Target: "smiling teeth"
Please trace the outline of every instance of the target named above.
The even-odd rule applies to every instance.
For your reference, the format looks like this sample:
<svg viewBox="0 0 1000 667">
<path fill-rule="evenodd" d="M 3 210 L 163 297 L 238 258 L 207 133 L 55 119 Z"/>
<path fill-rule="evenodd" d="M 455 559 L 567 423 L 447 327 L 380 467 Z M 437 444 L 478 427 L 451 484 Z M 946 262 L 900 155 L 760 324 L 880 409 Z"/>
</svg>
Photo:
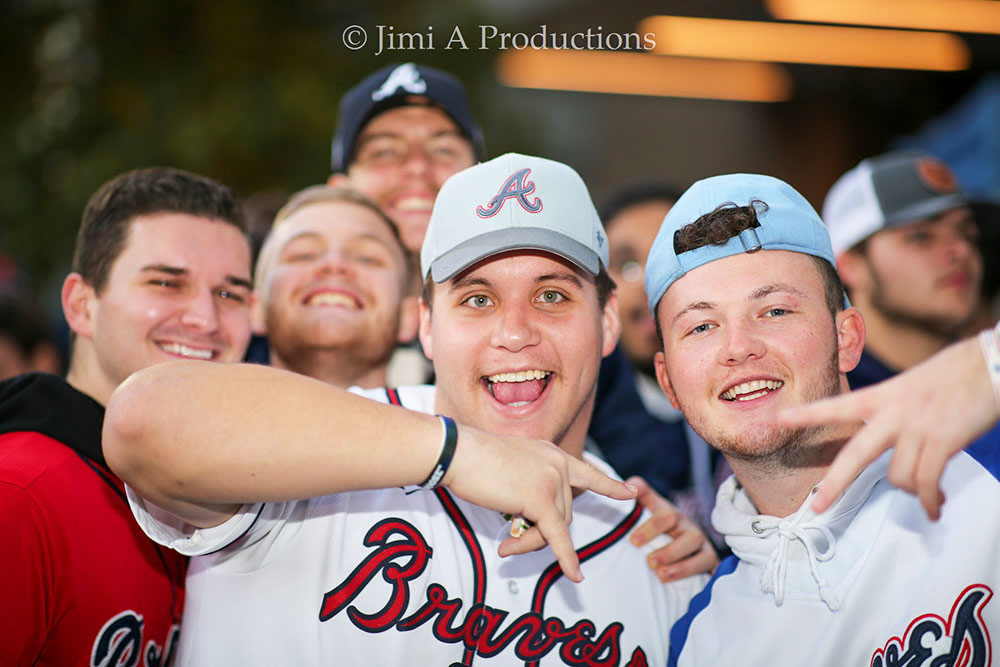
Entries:
<svg viewBox="0 0 1000 667">
<path fill-rule="evenodd" d="M 772 391 L 783 386 L 783 381 L 759 380 L 746 382 L 731 388 L 722 394 L 722 398 L 726 400 L 739 400 L 743 401 L 755 399 L 763 395 L 768 391 Z"/>
<path fill-rule="evenodd" d="M 399 201 L 396 205 L 397 210 L 408 211 L 418 210 L 423 211 L 432 209 L 434 203 L 433 199 L 413 197 L 415 198 L 409 198 Z"/>
<path fill-rule="evenodd" d="M 161 348 L 166 352 L 184 357 L 205 360 L 210 360 L 213 355 L 213 351 L 206 349 L 202 349 L 192 348 L 179 343 L 162 344 Z"/>
<path fill-rule="evenodd" d="M 323 306 L 327 305 L 336 306 L 341 306 L 353 309 L 357 307 L 355 301 L 347 295 L 335 292 L 323 292 L 313 296 L 308 300 L 307 305 L 312 306 Z"/>
<path fill-rule="evenodd" d="M 488 381 L 493 383 L 502 382 L 523 382 L 531 380 L 541 380 L 548 376 L 550 372 L 539 370 L 529 370 L 525 371 L 502 373 L 488 376 Z"/>
</svg>

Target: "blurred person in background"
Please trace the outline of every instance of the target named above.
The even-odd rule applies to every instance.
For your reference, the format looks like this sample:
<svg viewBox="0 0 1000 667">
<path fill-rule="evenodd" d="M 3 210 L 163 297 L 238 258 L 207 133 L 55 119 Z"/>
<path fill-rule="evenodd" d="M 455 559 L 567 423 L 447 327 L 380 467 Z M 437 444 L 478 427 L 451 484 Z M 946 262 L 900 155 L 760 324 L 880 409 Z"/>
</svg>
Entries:
<svg viewBox="0 0 1000 667">
<path fill-rule="evenodd" d="M 971 322 L 980 303 L 983 260 L 978 248 L 979 230 L 967 196 L 948 167 L 932 155 L 911 151 L 899 151 L 868 158 L 839 178 L 825 198 L 822 217 L 829 230 L 838 270 L 852 303 L 863 315 L 867 331 L 864 352 L 856 368 L 846 374 L 853 390 L 880 381 L 918 364 L 956 340 Z"/>
<path fill-rule="evenodd" d="M 62 371 L 62 362 L 56 345 L 40 310 L 27 301 L 13 297 L 2 297 L 0 301 L 0 380 L 28 372 L 38 372 L 58 374 Z"/>
</svg>

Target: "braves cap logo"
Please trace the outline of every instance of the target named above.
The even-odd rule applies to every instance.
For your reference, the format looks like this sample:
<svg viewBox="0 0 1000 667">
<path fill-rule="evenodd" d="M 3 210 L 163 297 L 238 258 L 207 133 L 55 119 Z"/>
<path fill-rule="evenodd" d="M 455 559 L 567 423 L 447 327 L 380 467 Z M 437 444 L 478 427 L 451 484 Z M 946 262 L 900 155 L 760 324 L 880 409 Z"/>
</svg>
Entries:
<svg viewBox="0 0 1000 667">
<path fill-rule="evenodd" d="M 380 101 L 393 96 L 400 88 L 412 94 L 423 94 L 427 88 L 427 84 L 420 76 L 419 69 L 412 63 L 406 63 L 394 69 L 380 87 L 371 94 L 372 101 Z"/>
<path fill-rule="evenodd" d="M 541 199 L 536 196 L 533 201 L 528 201 L 527 196 L 536 190 L 534 182 L 526 180 L 531 168 L 524 168 L 509 176 L 494 197 L 490 199 L 486 206 L 478 206 L 476 210 L 478 216 L 485 219 L 495 216 L 500 210 L 508 198 L 514 198 L 528 213 L 539 213 L 543 207 Z"/>
<path fill-rule="evenodd" d="M 930 189 L 942 193 L 950 193 L 958 191 L 958 185 L 950 169 L 944 164 L 936 160 L 924 159 L 919 159 L 916 163 L 916 172 L 921 181 Z"/>
</svg>

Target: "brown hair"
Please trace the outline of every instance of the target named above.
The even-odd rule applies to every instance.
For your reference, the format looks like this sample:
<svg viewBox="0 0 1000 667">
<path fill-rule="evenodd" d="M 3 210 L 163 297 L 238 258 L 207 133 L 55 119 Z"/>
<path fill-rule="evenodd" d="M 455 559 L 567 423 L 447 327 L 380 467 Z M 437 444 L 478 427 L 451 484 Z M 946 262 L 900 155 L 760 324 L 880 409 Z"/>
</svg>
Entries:
<svg viewBox="0 0 1000 667">
<path fill-rule="evenodd" d="M 691 223 L 677 230 L 674 236 L 674 251 L 678 254 L 709 245 L 724 245 L 732 238 L 746 230 L 760 227 L 758 216 L 768 210 L 768 206 L 764 201 L 755 199 L 746 206 L 738 206 L 731 202 L 723 203 L 709 213 L 703 215 Z M 844 286 L 834 266 L 824 258 L 806 253 L 812 260 L 820 274 L 823 283 L 825 303 L 832 317 L 844 309 Z M 656 322 L 657 334 L 662 347 L 663 339 L 658 318 L 653 318 Z"/>
<path fill-rule="evenodd" d="M 245 234 L 247 230 L 243 210 L 239 200 L 229 188 L 212 179 L 192 173 L 167 167 L 151 167 L 126 172 L 112 179 L 100 187 L 89 200 L 82 217 L 71 268 L 100 294 L 106 284 L 112 266 L 124 248 L 131 223 L 136 217 L 161 213 L 177 213 L 203 217 L 231 224 Z"/>
</svg>

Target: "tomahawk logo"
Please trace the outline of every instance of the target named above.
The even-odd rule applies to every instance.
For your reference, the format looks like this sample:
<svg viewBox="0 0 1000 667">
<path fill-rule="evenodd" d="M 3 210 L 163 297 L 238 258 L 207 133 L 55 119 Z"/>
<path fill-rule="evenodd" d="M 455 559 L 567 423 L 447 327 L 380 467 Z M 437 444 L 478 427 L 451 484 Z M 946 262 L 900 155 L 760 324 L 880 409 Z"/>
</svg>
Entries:
<svg viewBox="0 0 1000 667">
<path fill-rule="evenodd" d="M 536 196 L 533 201 L 528 201 L 527 196 L 536 190 L 534 182 L 526 180 L 531 168 L 524 168 L 508 177 L 496 195 L 489 201 L 485 207 L 480 206 L 475 210 L 480 218 L 490 218 L 497 214 L 508 199 L 513 198 L 527 211 L 531 213 L 537 213 L 542 210 L 542 201 Z"/>
<path fill-rule="evenodd" d="M 982 617 L 982 611 L 993 595 L 991 589 L 984 585 L 976 584 L 964 589 L 955 602 L 946 621 L 936 614 L 926 614 L 915 619 L 911 622 L 902 638 L 892 637 L 882 649 L 876 650 L 872 657 L 871 667 L 987 667 L 992 665 L 991 652 L 991 642 L 987 627 Z"/>
<path fill-rule="evenodd" d="M 400 88 L 412 94 L 419 95 L 426 92 L 427 84 L 420 76 L 419 71 L 413 63 L 406 63 L 394 69 L 380 87 L 371 94 L 372 101 L 379 101 L 393 96 Z"/>
</svg>

